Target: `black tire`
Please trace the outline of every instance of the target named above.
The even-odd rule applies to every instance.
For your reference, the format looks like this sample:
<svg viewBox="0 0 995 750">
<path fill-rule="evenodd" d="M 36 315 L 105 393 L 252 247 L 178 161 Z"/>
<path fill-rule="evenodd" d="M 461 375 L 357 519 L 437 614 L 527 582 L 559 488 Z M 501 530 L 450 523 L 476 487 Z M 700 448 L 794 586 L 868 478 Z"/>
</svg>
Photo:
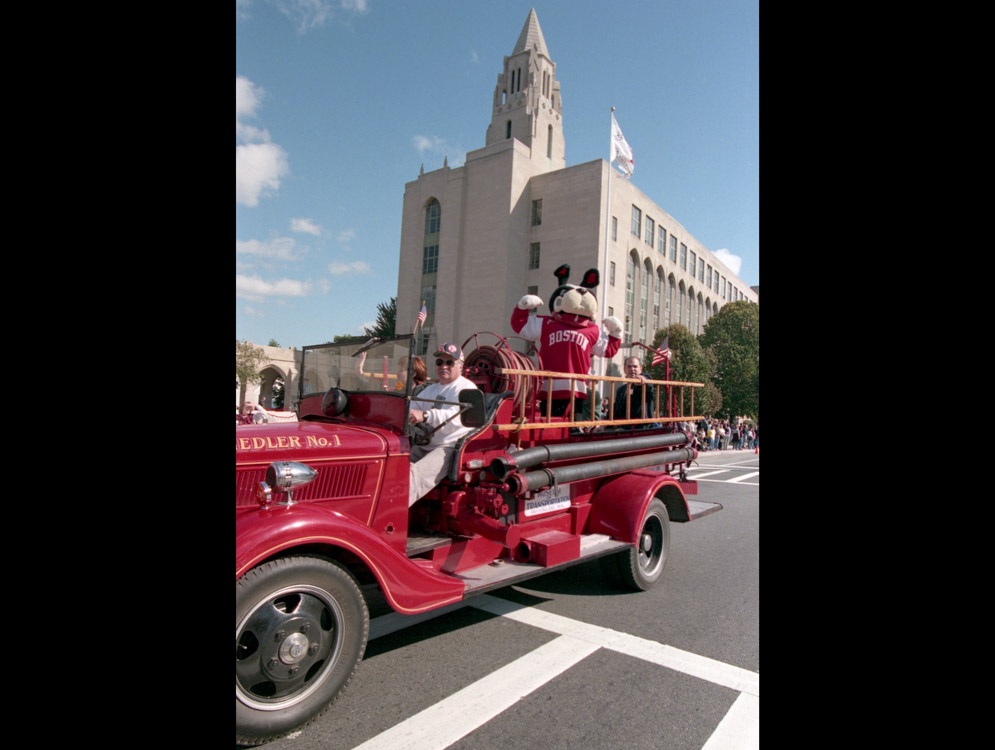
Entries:
<svg viewBox="0 0 995 750">
<path fill-rule="evenodd" d="M 255 745 L 286 735 L 312 721 L 329 707 L 354 674 L 365 651 L 370 626 L 367 605 L 352 575 L 337 563 L 317 557 L 301 556 L 273 560 L 249 571 L 236 582 L 236 744 Z"/>
<path fill-rule="evenodd" d="M 650 503 L 645 514 L 637 543 L 634 547 L 617 554 L 602 559 L 602 569 L 615 583 L 625 588 L 637 591 L 646 591 L 655 585 L 661 577 L 666 564 L 670 545 L 670 532 L 669 517 L 665 504 L 658 498 L 654 498 Z"/>
</svg>

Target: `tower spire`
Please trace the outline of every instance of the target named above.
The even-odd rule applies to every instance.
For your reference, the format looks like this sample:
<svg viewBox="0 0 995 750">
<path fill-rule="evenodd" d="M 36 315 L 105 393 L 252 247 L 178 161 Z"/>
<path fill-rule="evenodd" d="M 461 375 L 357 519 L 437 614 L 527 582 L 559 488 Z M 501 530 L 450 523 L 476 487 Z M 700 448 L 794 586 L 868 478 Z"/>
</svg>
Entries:
<svg viewBox="0 0 995 750">
<path fill-rule="evenodd" d="M 486 144 L 490 145 L 515 138 L 531 149 L 531 160 L 543 171 L 564 168 L 565 164 L 560 86 L 556 78 L 556 66 L 551 59 L 534 7 L 529 13 L 510 56 L 504 58 L 503 72 L 498 75 L 494 95 L 491 122 L 486 133 Z"/>
<path fill-rule="evenodd" d="M 516 55 L 533 48 L 541 55 L 549 59 L 549 55 L 536 13 L 533 7 L 530 11 L 514 49 L 512 55 Z"/>
</svg>

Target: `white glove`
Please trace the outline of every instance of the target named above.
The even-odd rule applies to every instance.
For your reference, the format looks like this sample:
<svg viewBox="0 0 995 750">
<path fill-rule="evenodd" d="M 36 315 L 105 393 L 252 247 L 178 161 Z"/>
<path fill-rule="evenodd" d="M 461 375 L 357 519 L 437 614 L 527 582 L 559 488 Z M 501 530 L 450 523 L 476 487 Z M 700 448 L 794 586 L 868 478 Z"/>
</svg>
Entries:
<svg viewBox="0 0 995 750">
<path fill-rule="evenodd" d="M 605 328 L 611 337 L 618 338 L 623 338 L 623 324 L 616 316 L 608 316 L 603 322 Z"/>
<path fill-rule="evenodd" d="M 540 307 L 544 304 L 542 298 L 536 295 L 527 294 L 519 300 L 517 307 L 522 310 L 531 310 Z"/>
</svg>

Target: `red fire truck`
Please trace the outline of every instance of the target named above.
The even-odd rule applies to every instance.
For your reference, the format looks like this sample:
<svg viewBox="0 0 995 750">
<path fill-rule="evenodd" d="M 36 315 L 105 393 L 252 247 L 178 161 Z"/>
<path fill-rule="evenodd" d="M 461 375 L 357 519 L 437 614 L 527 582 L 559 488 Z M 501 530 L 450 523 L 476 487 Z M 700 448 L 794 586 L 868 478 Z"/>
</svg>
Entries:
<svg viewBox="0 0 995 750">
<path fill-rule="evenodd" d="M 375 590 L 398 613 L 420 613 L 597 557 L 613 580 L 630 589 L 646 590 L 661 579 L 670 546 L 670 522 L 689 522 L 722 506 L 688 499 L 697 487 L 684 470 L 697 455 L 690 433 L 680 428 L 694 422 L 694 383 L 670 381 L 664 380 L 636 381 L 618 377 L 565 375 L 542 370 L 538 353 L 522 354 L 500 336 L 494 345 L 482 345 L 478 333 L 467 340 L 464 372 L 479 388 L 460 393 L 460 421 L 473 429 L 458 444 L 447 477 L 427 496 L 408 508 L 409 451 L 426 436 L 408 423 L 414 339 L 411 335 L 356 344 L 304 347 L 296 422 L 236 426 L 236 743 L 260 744 L 304 726 L 326 710 L 357 669 L 365 650 L 369 626 L 368 591 Z M 646 416 L 624 412 L 625 418 L 595 419 L 583 399 L 571 404 L 563 417 L 555 417 L 541 384 L 553 376 L 585 380 L 591 393 L 599 386 L 611 416 L 618 385 L 653 386 Z"/>
</svg>

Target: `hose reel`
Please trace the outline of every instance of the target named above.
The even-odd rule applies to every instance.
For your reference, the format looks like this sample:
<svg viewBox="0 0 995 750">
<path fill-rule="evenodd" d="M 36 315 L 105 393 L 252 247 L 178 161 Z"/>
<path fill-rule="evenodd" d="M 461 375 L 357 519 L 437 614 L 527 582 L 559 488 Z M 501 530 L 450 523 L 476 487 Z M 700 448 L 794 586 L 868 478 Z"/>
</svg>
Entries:
<svg viewBox="0 0 995 750">
<path fill-rule="evenodd" d="M 530 375 L 507 375 L 496 372 L 500 369 L 513 369 L 536 371 L 536 367 L 527 355 L 513 350 L 506 339 L 494 333 L 484 332 L 498 339 L 498 345 L 480 345 L 475 341 L 480 334 L 474 333 L 463 345 L 464 352 L 472 339 L 477 347 L 464 358 L 464 376 L 474 382 L 480 390 L 490 393 L 514 392 L 515 403 L 521 403 L 521 399 L 525 398 L 525 403 L 531 403 L 536 393 L 540 390 L 542 377 Z M 530 353 L 538 354 L 532 342 L 527 342 L 530 346 Z"/>
</svg>

